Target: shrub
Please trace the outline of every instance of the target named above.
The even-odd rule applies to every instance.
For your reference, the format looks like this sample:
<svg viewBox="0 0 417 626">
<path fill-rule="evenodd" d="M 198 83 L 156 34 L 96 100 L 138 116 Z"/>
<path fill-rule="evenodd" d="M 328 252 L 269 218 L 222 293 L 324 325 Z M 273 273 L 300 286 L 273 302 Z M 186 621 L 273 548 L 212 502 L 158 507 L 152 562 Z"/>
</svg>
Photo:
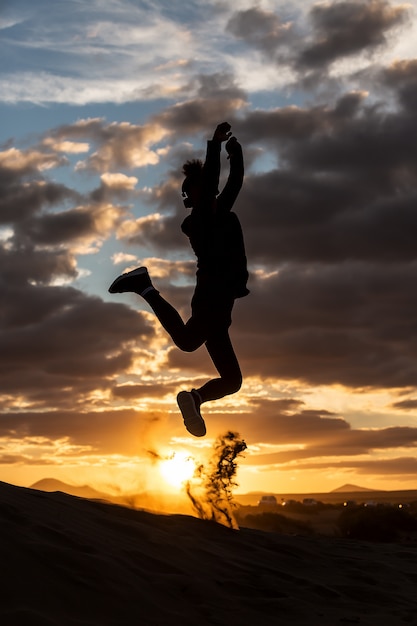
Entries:
<svg viewBox="0 0 417 626">
<path fill-rule="evenodd" d="M 380 541 L 385 542 L 394 541 L 399 538 L 400 534 L 404 532 L 417 532 L 417 521 L 407 510 L 386 506 L 366 507 L 362 506 L 352 509 L 345 509 L 341 514 L 338 521 L 338 526 L 343 536 L 355 539 L 371 541 Z"/>
<path fill-rule="evenodd" d="M 312 532 L 310 525 L 305 522 L 289 518 L 282 514 L 271 512 L 264 512 L 260 514 L 252 514 L 244 515 L 238 514 L 236 515 L 239 525 L 254 529 L 283 534 L 300 534 L 304 535 L 313 533 Z"/>
</svg>

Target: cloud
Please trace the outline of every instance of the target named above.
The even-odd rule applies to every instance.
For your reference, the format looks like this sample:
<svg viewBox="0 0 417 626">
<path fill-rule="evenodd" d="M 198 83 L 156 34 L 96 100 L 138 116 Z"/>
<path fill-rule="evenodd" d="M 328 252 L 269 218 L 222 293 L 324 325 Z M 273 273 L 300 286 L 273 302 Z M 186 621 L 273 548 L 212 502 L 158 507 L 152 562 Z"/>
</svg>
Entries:
<svg viewBox="0 0 417 626">
<path fill-rule="evenodd" d="M 258 7 L 252 7 L 248 9 L 239 11 L 232 15 L 227 24 L 227 30 L 236 37 L 244 40 L 267 55 L 274 57 L 277 50 L 283 46 L 287 47 L 294 39 L 291 22 L 282 22 L 279 16 L 274 12 L 264 10 Z"/>
<path fill-rule="evenodd" d="M 164 62 L 192 57 L 195 44 L 191 31 L 179 20 L 172 19 L 174 14 L 163 6 L 134 5 L 130 2 L 111 2 L 72 3 L 69 11 L 43 0 L 35 12 L 28 2 L 25 8 L 25 20 L 20 20 L 18 9 L 12 11 L 16 16 L 13 37 L 9 37 L 7 49 L 11 58 L 23 59 L 29 50 L 30 62 L 26 64 L 19 63 L 11 70 L 3 72 L 0 83 L 3 101 L 13 103 L 20 101 L 44 103 L 57 102 L 83 105 L 89 102 L 122 102 L 173 94 L 178 86 L 178 64 L 168 65 Z M 46 55 L 49 63 L 44 63 Z"/>
<path fill-rule="evenodd" d="M 225 120 L 234 115 L 247 104 L 247 93 L 237 84 L 233 75 L 228 72 L 217 72 L 209 74 L 199 74 L 194 77 L 193 82 L 185 86 L 184 95 L 188 93 L 188 97 L 174 106 L 166 108 L 154 116 L 155 123 L 169 130 L 169 132 L 181 136 L 194 134 L 210 128 L 215 128 L 219 119 Z"/>
<path fill-rule="evenodd" d="M 244 186 L 236 206 L 244 228 L 248 255 L 252 268 L 264 267 L 265 275 L 252 271 L 250 287 L 253 294 L 236 311 L 234 327 L 244 368 L 247 374 L 298 380 L 311 384 L 340 384 L 352 387 L 412 387 L 416 379 L 412 313 L 416 304 L 412 286 L 416 279 L 415 167 L 412 145 L 406 138 L 415 134 L 415 120 L 405 105 L 403 93 L 413 89 L 415 65 L 408 63 L 377 72 L 377 87 L 390 90 L 395 99 L 395 107 L 388 107 L 360 91 L 342 95 L 331 104 L 281 108 L 240 113 L 233 126 L 247 151 L 261 142 L 271 154 L 275 154 L 278 165 L 265 172 L 255 172 L 248 167 Z M 186 251 L 187 244 L 180 232 L 183 211 L 178 193 L 180 180 L 176 171 L 170 178 L 152 192 L 148 201 L 161 211 L 121 225 L 118 237 L 162 251 Z M 172 349 L 167 355 L 171 367 L 185 367 L 189 358 Z M 205 362 L 198 358 L 193 364 L 200 372 L 208 370 Z M 179 289 L 171 289 L 169 296 L 183 300 Z M 175 208 L 175 213 L 164 214 L 168 207 Z M 164 112 L 159 120 L 170 117 Z"/>
<path fill-rule="evenodd" d="M 254 399 L 246 410 L 237 412 L 232 409 L 226 413 L 221 410 L 211 411 L 207 408 L 205 414 L 210 433 L 222 432 L 226 421 L 230 428 L 238 426 L 248 444 L 248 451 L 242 464 L 248 467 L 254 466 L 258 469 L 288 471 L 295 468 L 317 469 L 321 467 L 366 466 L 372 471 L 372 464 L 379 461 L 386 463 L 392 451 L 411 450 L 416 446 L 417 429 L 408 427 L 393 427 L 374 429 L 354 428 L 342 417 L 325 410 L 312 410 L 305 407 L 295 399 L 286 398 L 279 400 Z M 53 412 L 16 411 L 12 414 L 3 415 L 0 426 L 0 436 L 54 439 L 68 438 L 68 444 L 74 447 L 89 446 L 84 454 L 137 454 L 140 446 L 139 434 L 149 430 L 169 427 L 174 438 L 182 435 L 182 424 L 177 415 L 169 415 L 162 405 L 158 408 L 157 398 L 164 394 L 171 395 L 178 388 L 174 382 L 164 386 L 133 384 L 112 387 L 113 398 L 136 403 L 154 397 L 154 409 L 100 407 L 96 410 L 85 407 L 75 411 L 63 403 Z"/>
<path fill-rule="evenodd" d="M 228 20 L 226 30 L 235 37 L 236 41 L 243 42 L 255 52 L 251 61 L 247 60 L 245 66 L 240 67 L 238 60 L 233 64 L 243 84 L 252 85 L 254 89 L 269 89 L 271 84 L 286 86 L 297 93 L 301 89 L 310 94 L 339 92 L 343 81 L 348 83 L 356 65 L 366 67 L 370 65 L 377 51 L 380 55 L 387 43 L 394 44 L 402 27 L 410 23 L 411 6 L 407 4 L 394 5 L 384 0 L 341 0 L 329 2 L 303 4 L 291 10 L 291 18 L 283 17 L 288 15 L 288 8 L 283 6 L 275 7 L 271 10 L 258 6 L 235 11 Z M 261 79 L 255 77 L 256 72 L 268 76 L 268 81 L 262 84 Z M 279 67 L 279 72 L 268 72 L 271 66 Z"/>
<path fill-rule="evenodd" d="M 310 12 L 310 17 L 314 33 L 311 43 L 307 44 L 301 51 L 297 60 L 298 66 L 302 68 L 323 68 L 333 63 L 338 59 L 365 51 L 367 55 L 387 42 L 387 33 L 396 26 L 402 24 L 408 16 L 410 6 L 404 4 L 395 6 L 384 0 L 353 0 L 318 4 L 313 6 Z"/>
<path fill-rule="evenodd" d="M 75 154 L 84 153 L 89 151 L 90 147 L 88 143 L 67 141 L 55 141 L 54 139 L 46 137 L 44 141 L 44 145 L 49 146 L 57 152 L 62 152 L 71 154 Z"/>
<path fill-rule="evenodd" d="M 315 385 L 338 383 L 353 388 L 371 387 L 380 388 L 392 388 L 414 386 L 416 373 L 413 337 L 415 299 L 413 291 L 409 287 L 415 280 L 416 264 L 378 267 L 372 264 L 343 263 L 335 265 L 289 265 L 271 278 L 250 284 L 252 299 L 237 309 L 234 327 L 242 366 L 247 375 L 299 380 Z"/>
<path fill-rule="evenodd" d="M 97 147 L 96 151 L 84 160 L 78 162 L 77 169 L 93 171 L 103 173 L 113 173 L 121 168 L 138 168 L 147 165 L 156 165 L 159 161 L 158 151 L 151 149 L 153 145 L 158 144 L 169 132 L 158 124 L 149 124 L 144 127 L 127 122 L 116 122 L 108 123 L 100 118 L 81 119 L 73 124 L 61 126 L 53 131 L 50 137 L 45 140 L 49 145 L 62 146 L 69 142 L 71 146 L 74 144 L 73 139 L 86 139 Z"/>
<path fill-rule="evenodd" d="M 347 458 L 342 460 L 328 459 L 324 462 L 297 462 L 297 468 L 301 471 L 311 470 L 317 472 L 326 469 L 345 471 L 350 473 L 354 472 L 359 475 L 372 477 L 379 476 L 386 479 L 394 476 L 400 478 L 404 487 L 404 481 L 413 481 L 415 478 L 415 473 L 417 465 L 417 459 L 414 457 L 398 457 L 396 458 L 357 460 Z M 293 471 L 293 467 L 289 466 L 280 466 L 280 471 Z"/>
<path fill-rule="evenodd" d="M 48 154 L 40 152 L 36 150 L 28 150 L 24 151 L 14 148 L 10 148 L 0 153 L 0 167 L 4 168 L 12 173 L 16 173 L 23 175 L 50 169 L 66 163 L 65 159 L 60 158 L 53 154 Z"/>
<path fill-rule="evenodd" d="M 121 464 L 121 454 L 136 455 L 142 450 L 138 442 L 145 441 L 147 431 L 160 420 L 166 422 L 166 414 L 157 412 L 151 413 L 122 408 L 118 410 L 82 411 L 66 410 L 58 410 L 54 412 L 16 412 L 10 416 L 5 415 L 1 422 L 0 437 L 10 437 L 10 449 L 15 448 L 21 452 L 27 452 L 30 457 L 35 457 L 41 463 L 56 464 L 58 458 L 66 458 L 72 465 L 98 463 L 103 459 L 103 455 L 109 455 L 108 462 L 112 462 L 111 455 L 120 455 L 115 460 L 115 465 Z M 16 435 L 19 435 L 20 445 L 15 445 Z"/>
<path fill-rule="evenodd" d="M 85 207 L 81 206 L 54 214 L 46 214 L 24 220 L 15 230 L 15 238 L 20 243 L 29 239 L 31 244 L 48 245 L 57 245 L 61 243 L 80 242 L 87 244 L 93 242 L 97 243 L 100 238 L 105 238 L 114 228 L 120 217 L 121 210 L 112 205 L 93 204 Z"/>
<path fill-rule="evenodd" d="M 28 285 L 6 287 L 2 290 L 8 304 L 3 310 L 2 329 L 0 334 L 2 383 L 2 392 L 9 397 L 9 407 L 18 408 L 22 402 L 50 408 L 67 407 L 88 406 L 90 394 L 103 394 L 110 388 L 112 377 L 124 372 L 131 366 L 142 341 L 153 333 L 152 328 L 143 317 L 122 304 L 102 302 L 99 298 L 88 296 L 70 287 L 35 287 Z M 32 302 L 31 310 L 22 308 L 24 302 Z"/>
<path fill-rule="evenodd" d="M 417 399 L 411 398 L 405 400 L 393 403 L 393 408 L 394 408 L 407 411 L 409 410 L 413 410 L 417 408 Z"/>
<path fill-rule="evenodd" d="M 110 187 L 114 189 L 126 189 L 130 190 L 134 189 L 139 180 L 136 177 L 132 176 L 129 177 L 124 174 L 120 173 L 105 173 L 101 175 L 101 180 L 105 186 Z"/>
<path fill-rule="evenodd" d="M 382 81 L 396 92 L 399 101 L 405 110 L 411 114 L 415 111 L 415 106 L 417 102 L 417 59 L 397 61 L 393 63 L 387 68 L 382 71 Z"/>
<path fill-rule="evenodd" d="M 162 388 L 160 384 L 149 384 L 145 385 L 141 384 L 125 384 L 123 385 L 117 385 L 112 388 L 112 393 L 115 397 L 127 400 L 132 400 L 146 398 L 151 398 L 160 399 L 164 394 L 172 394 L 176 391 L 177 385 L 173 384 L 164 385 Z"/>
<path fill-rule="evenodd" d="M 179 417 L 171 413 L 177 387 L 200 383 L 213 374 L 213 366 L 204 349 L 190 356 L 175 349 L 143 302 L 126 294 L 108 301 L 106 276 L 122 263 L 122 270 L 147 264 L 158 290 L 188 316 L 196 263 L 180 225 L 186 214 L 180 193 L 181 165 L 192 156 L 204 156 L 205 141 L 218 122 L 227 118 L 244 147 L 246 166 L 245 183 L 235 207 L 243 226 L 251 272 L 249 297 L 236 303 L 231 332 L 247 385 L 238 397 L 206 407 L 210 433 L 223 432 L 225 423 L 252 441 L 253 449 L 246 462 L 263 470 L 332 467 L 366 473 L 412 471 L 416 434 L 411 413 L 415 405 L 416 357 L 415 326 L 417 262 L 415 246 L 417 232 L 415 148 L 411 138 L 416 135 L 417 66 L 415 58 L 385 63 L 390 38 L 408 18 L 408 8 L 378 0 L 367 2 L 335 2 L 291 9 L 291 16 L 269 3 L 228 7 L 191 5 L 185 21 L 169 16 L 163 2 L 152 20 L 127 28 L 129 3 L 111 3 L 101 20 L 92 17 L 85 2 L 75 7 L 89 15 L 77 40 L 80 26 L 73 22 L 65 36 L 65 61 L 88 58 L 95 68 L 89 81 L 90 66 L 63 65 L 65 72 L 19 73 L 2 78 L 10 88 L 6 98 L 74 102 L 138 100 L 138 121 L 125 121 L 123 108 L 118 122 L 96 116 L 57 126 L 21 144 L 11 141 L 0 151 L 0 317 L 1 425 L 3 437 L 45 437 L 42 463 L 54 458 L 53 441 L 66 441 L 74 452 L 94 461 L 99 454 L 137 454 L 138 434 L 155 427 L 175 438 L 184 435 Z M 408 426 L 355 428 L 346 413 L 333 411 L 316 400 L 315 409 L 309 408 L 308 390 L 319 385 L 360 391 L 370 387 L 401 398 L 381 411 L 407 412 Z M 58 46 L 49 22 L 43 44 L 37 36 L 27 43 L 34 51 Z M 13 446 L 2 461 L 29 459 L 36 453 L 25 438 L 31 453 Z M 163 25 L 161 33 L 182 39 L 169 42 L 156 55 L 155 28 Z M 297 388 L 298 397 L 273 400 L 254 398 L 260 391 L 280 394 Z M 111 10 L 121 14 L 111 40 Z M 80 265 L 88 266 L 89 282 L 83 280 Z M 156 94 L 168 99 L 145 105 Z M 275 90 L 280 80 L 290 91 Z M 137 55 L 149 44 L 145 59 Z M 255 82 L 260 92 L 247 91 Z"/>
<path fill-rule="evenodd" d="M 93 103 L 150 101 L 160 99 L 179 100 L 195 96 L 198 88 L 197 74 L 227 73 L 236 75 L 241 89 L 257 88 L 269 90 L 283 84 L 296 74 L 325 69 L 339 59 L 381 48 L 390 33 L 407 20 L 407 4 L 392 5 L 384 0 L 337 2 L 319 4 L 294 2 L 289 9 L 283 2 L 253 5 L 249 2 L 229 6 L 213 1 L 203 4 L 193 2 L 173 10 L 163 2 L 134 6 L 130 2 L 74 4 L 62 20 L 63 9 L 45 0 L 35 13 L 30 5 L 26 7 L 27 19 L 22 22 L 17 14 L 13 34 L 5 45 L 8 56 L 19 61 L 0 76 L 0 91 L 3 102 L 60 103 L 82 105 Z M 247 45 L 260 55 L 248 54 Z M 43 62 L 48 55 L 48 66 Z M 25 60 L 30 54 L 30 64 Z M 275 71 L 279 62 L 280 72 Z"/>
<path fill-rule="evenodd" d="M 52 182 L 45 177 L 52 164 L 56 167 L 66 163 L 62 156 L 56 157 L 49 143 L 44 152 L 34 149 L 21 150 L 9 148 L 0 153 L 1 223 L 7 227 L 0 243 L 0 282 L 2 293 L 2 304 L 0 308 L 0 358 L 2 407 L 7 413 L 26 406 L 48 410 L 90 405 L 109 394 L 114 378 L 128 369 L 140 355 L 140 344 L 155 333 L 143 315 L 122 304 L 105 302 L 99 297 L 88 295 L 73 287 L 58 285 L 59 281 L 75 279 L 78 275 L 77 258 L 80 249 L 90 245 L 97 246 L 112 233 L 124 209 L 103 200 L 95 202 L 62 184 Z M 114 175 L 102 182 L 108 196 L 131 190 L 134 182 L 124 175 Z M 85 205 L 73 204 L 84 199 Z"/>
</svg>

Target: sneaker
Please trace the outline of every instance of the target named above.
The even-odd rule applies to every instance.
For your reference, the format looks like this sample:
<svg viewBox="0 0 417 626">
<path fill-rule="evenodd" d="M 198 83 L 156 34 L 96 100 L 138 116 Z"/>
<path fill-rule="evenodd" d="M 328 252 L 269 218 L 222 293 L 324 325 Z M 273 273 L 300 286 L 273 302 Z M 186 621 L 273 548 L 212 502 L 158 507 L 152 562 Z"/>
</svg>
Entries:
<svg viewBox="0 0 417 626">
<path fill-rule="evenodd" d="M 183 417 L 184 423 L 187 430 L 193 435 L 197 437 L 203 437 L 206 433 L 206 428 L 205 423 L 201 415 L 199 407 L 199 402 L 193 392 L 182 391 L 177 394 L 177 402 Z"/>
<path fill-rule="evenodd" d="M 108 290 L 111 293 L 116 293 L 133 292 L 141 294 L 146 289 L 149 287 L 153 287 L 146 267 L 141 267 L 121 275 L 114 280 Z"/>
</svg>

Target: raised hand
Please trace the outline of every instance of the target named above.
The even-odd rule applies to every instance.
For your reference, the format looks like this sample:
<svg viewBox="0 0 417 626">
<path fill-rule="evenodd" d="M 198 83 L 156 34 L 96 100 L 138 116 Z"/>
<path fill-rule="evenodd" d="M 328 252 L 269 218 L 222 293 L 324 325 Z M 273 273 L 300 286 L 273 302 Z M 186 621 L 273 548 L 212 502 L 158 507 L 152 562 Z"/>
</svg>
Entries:
<svg viewBox="0 0 417 626">
<path fill-rule="evenodd" d="M 236 150 L 237 147 L 241 147 L 236 138 L 237 137 L 230 137 L 225 146 L 225 148 L 228 154 L 228 158 L 234 154 Z"/>
<path fill-rule="evenodd" d="M 213 140 L 215 140 L 221 142 L 228 140 L 231 136 L 231 126 L 228 122 L 224 122 L 220 124 L 219 124 L 216 129 L 213 136 Z"/>
</svg>

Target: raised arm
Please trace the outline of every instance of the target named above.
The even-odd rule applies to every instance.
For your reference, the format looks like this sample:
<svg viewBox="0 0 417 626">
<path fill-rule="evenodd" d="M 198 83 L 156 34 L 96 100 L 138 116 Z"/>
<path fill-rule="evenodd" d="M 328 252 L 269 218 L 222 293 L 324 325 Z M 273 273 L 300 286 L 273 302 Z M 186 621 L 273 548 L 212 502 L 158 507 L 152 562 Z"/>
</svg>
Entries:
<svg viewBox="0 0 417 626">
<path fill-rule="evenodd" d="M 231 127 L 229 123 L 223 122 L 216 127 L 212 139 L 207 142 L 207 146 L 206 157 L 203 169 L 203 174 L 202 191 L 203 201 L 210 206 L 213 200 L 218 194 L 218 190 L 220 174 L 220 159 L 221 143 L 230 139 L 231 134 L 230 129 Z"/>
<path fill-rule="evenodd" d="M 241 146 L 235 137 L 231 137 L 226 144 L 226 150 L 228 153 L 228 158 L 230 161 L 230 171 L 228 179 L 223 190 L 217 199 L 217 203 L 218 211 L 230 211 L 234 204 L 242 186 L 244 175 L 244 165 L 242 148 Z"/>
</svg>

